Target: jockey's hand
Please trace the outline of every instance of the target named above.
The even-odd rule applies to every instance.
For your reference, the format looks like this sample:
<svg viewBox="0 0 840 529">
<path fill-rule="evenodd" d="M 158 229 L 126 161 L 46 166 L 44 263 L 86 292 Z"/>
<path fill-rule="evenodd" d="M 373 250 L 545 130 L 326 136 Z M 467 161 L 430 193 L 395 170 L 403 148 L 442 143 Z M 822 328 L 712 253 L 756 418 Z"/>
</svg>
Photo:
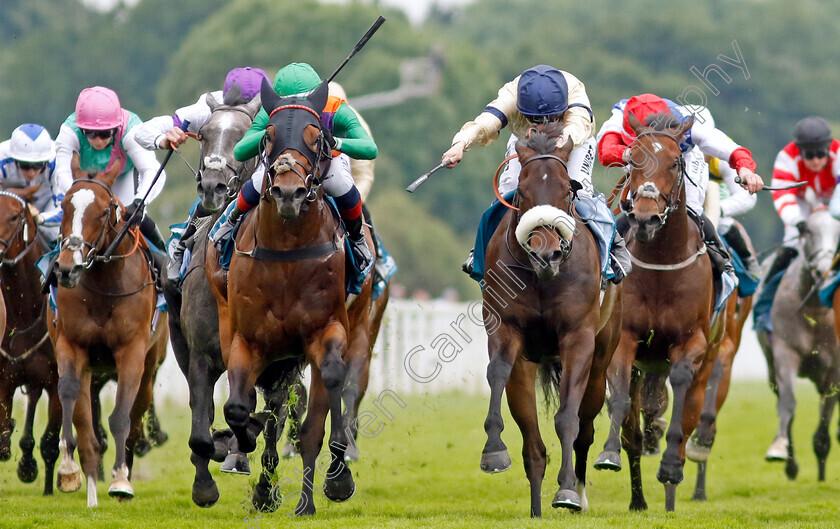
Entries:
<svg viewBox="0 0 840 529">
<path fill-rule="evenodd" d="M 557 137 L 556 144 L 556 148 L 558 149 L 562 149 L 570 138 L 565 132 L 563 132 Z"/>
<path fill-rule="evenodd" d="M 29 203 L 27 205 L 30 213 L 36 220 L 36 224 L 40 211 L 33 204 Z"/>
<path fill-rule="evenodd" d="M 322 132 L 323 136 L 330 150 L 337 150 L 338 142 L 329 129 L 323 127 Z"/>
<path fill-rule="evenodd" d="M 452 168 L 456 166 L 462 158 L 464 153 L 465 147 L 465 142 L 459 141 L 451 146 L 449 150 L 444 153 L 441 158 L 441 162 L 449 161 L 446 165 L 447 168 Z"/>
<path fill-rule="evenodd" d="M 761 190 L 764 186 L 764 183 L 762 179 L 750 169 L 743 167 L 739 170 L 738 175 L 741 180 L 740 185 L 750 192 L 751 195 Z"/>
<path fill-rule="evenodd" d="M 807 227 L 807 222 L 804 220 L 800 220 L 802 221 L 797 222 L 796 227 L 799 232 L 800 236 L 803 236 L 809 232 L 808 225 Z"/>
<path fill-rule="evenodd" d="M 187 135 L 180 127 L 172 127 L 166 134 L 159 146 L 163 149 L 175 149 L 187 141 L 189 137 Z"/>
<path fill-rule="evenodd" d="M 144 211 L 144 205 L 141 198 L 135 198 L 134 201 L 125 208 L 125 212 L 123 216 L 123 221 L 128 221 L 137 209 L 141 210 L 135 215 L 133 223 L 138 225 L 143 218 L 145 213 Z"/>
<path fill-rule="evenodd" d="M 622 160 L 625 164 L 629 164 L 631 160 L 631 147 L 626 147 L 622 154 Z"/>
</svg>

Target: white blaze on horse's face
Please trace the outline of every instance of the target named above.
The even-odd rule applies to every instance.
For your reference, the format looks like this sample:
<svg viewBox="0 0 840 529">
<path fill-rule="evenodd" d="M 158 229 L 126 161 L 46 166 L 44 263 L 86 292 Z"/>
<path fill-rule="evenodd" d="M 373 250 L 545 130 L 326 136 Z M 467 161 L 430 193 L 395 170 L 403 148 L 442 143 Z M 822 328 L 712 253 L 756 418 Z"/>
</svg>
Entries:
<svg viewBox="0 0 840 529">
<path fill-rule="evenodd" d="M 71 237 L 76 236 L 83 240 L 83 221 L 85 210 L 95 201 L 95 195 L 93 191 L 89 189 L 82 189 L 73 194 L 71 200 L 74 210 L 71 228 Z M 79 266 L 83 264 L 84 260 L 80 249 L 74 251 L 73 256 L 75 264 Z"/>
</svg>

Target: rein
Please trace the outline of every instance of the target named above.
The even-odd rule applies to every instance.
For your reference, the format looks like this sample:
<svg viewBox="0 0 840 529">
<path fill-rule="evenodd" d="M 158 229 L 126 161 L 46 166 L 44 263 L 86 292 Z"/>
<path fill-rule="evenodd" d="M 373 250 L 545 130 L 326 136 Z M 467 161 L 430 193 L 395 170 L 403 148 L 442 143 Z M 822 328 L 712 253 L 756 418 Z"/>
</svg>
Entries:
<svg viewBox="0 0 840 529">
<path fill-rule="evenodd" d="M 659 201 L 660 197 L 664 199 L 665 207 L 659 214 L 660 220 L 660 225 L 664 225 L 667 221 L 669 214 L 679 208 L 678 200 L 681 192 L 685 184 L 686 170 L 685 161 L 681 154 L 678 160 L 679 168 L 679 175 L 677 181 L 671 188 L 671 190 L 667 196 L 663 193 L 654 187 L 659 196 L 644 196 L 641 198 L 652 198 L 656 201 L 658 209 L 663 208 Z M 629 187 L 629 178 L 621 180 L 625 182 L 625 186 L 619 203 L 622 212 L 626 214 L 631 212 L 633 207 L 634 198 L 639 190 L 635 192 Z M 679 141 L 671 135 L 663 131 L 650 130 L 639 134 L 636 141 L 645 136 L 663 136 L 669 138 L 679 146 Z M 639 187 L 644 193 L 643 189 L 647 183 Z"/>
<path fill-rule="evenodd" d="M 22 216 L 16 227 L 12 235 L 8 240 L 4 239 L 0 239 L 0 244 L 3 244 L 3 249 L 0 253 L 1 260 L 0 261 L 0 267 L 14 267 L 29 253 L 38 241 L 37 236 L 33 237 L 31 241 L 27 240 L 29 236 L 27 211 L 28 207 L 27 202 L 17 195 L 8 191 L 0 190 L 0 196 L 4 196 L 12 198 L 19 202 L 23 206 Z M 7 252 L 21 233 L 23 232 L 24 249 L 17 255 L 13 258 L 9 259 L 5 257 Z"/>
<path fill-rule="evenodd" d="M 242 175 L 247 167 L 247 162 L 242 162 L 236 168 L 226 161 L 224 166 L 230 170 L 230 176 L 227 180 L 228 193 L 228 197 L 232 198 L 238 194 L 239 187 L 232 184 L 240 184 Z M 202 143 L 202 151 L 199 162 L 199 167 L 198 171 L 193 171 L 199 183 L 202 179 L 202 171 L 207 168 L 204 161 L 206 156 L 203 152 L 204 140 L 204 136 L 199 128 L 199 132 L 195 133 L 186 132 L 187 136 L 191 137 Z M 235 111 L 240 112 L 246 115 L 250 123 L 253 123 L 254 116 L 245 109 L 239 106 L 231 106 L 225 105 L 217 107 L 211 111 L 211 114 L 224 111 Z"/>
</svg>

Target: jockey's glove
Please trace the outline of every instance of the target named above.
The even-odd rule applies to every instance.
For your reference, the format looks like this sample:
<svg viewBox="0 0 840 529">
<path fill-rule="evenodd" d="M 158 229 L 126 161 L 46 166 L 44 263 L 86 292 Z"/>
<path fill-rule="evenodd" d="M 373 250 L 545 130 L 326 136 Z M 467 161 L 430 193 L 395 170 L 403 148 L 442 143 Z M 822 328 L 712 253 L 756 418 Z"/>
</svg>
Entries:
<svg viewBox="0 0 840 529">
<path fill-rule="evenodd" d="M 804 236 L 809 231 L 807 226 L 807 222 L 805 220 L 801 220 L 795 225 L 800 235 L 800 236 Z"/>
<path fill-rule="evenodd" d="M 337 149 L 338 143 L 336 139 L 328 128 L 322 128 L 322 133 L 327 144 L 331 150 Z"/>
<path fill-rule="evenodd" d="M 123 216 L 123 221 L 128 221 L 135 212 L 139 209 L 140 211 L 135 215 L 133 223 L 138 225 L 143 218 L 145 214 L 144 209 L 144 204 L 141 198 L 135 198 L 134 201 L 125 208 L 125 212 Z"/>
</svg>

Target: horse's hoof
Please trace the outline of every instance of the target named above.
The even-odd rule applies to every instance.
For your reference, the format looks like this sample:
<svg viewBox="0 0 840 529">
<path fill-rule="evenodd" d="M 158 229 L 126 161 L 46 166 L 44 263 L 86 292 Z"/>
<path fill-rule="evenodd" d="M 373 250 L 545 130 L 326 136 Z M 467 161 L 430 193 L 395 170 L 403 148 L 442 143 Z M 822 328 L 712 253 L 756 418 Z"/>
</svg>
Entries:
<svg viewBox="0 0 840 529">
<path fill-rule="evenodd" d="M 707 497 L 705 491 L 700 490 L 696 490 L 693 495 L 692 498 L 693 501 L 703 502 L 707 501 Z"/>
<path fill-rule="evenodd" d="M 10 446 L 6 446 L 8 447 L 0 447 L 0 462 L 4 462 L 8 461 L 11 457 L 11 450 Z"/>
<path fill-rule="evenodd" d="M 134 448 L 134 452 L 137 457 L 143 457 L 148 454 L 152 450 L 152 446 L 148 439 L 144 438 L 141 438 L 137 440 Z"/>
<path fill-rule="evenodd" d="M 507 450 L 502 450 L 486 453 L 482 453 L 480 465 L 482 471 L 488 473 L 499 473 L 508 470 L 511 466 L 511 460 Z"/>
<path fill-rule="evenodd" d="M 272 495 L 271 490 L 269 490 L 265 487 L 263 487 L 258 484 L 254 491 L 252 502 L 256 509 L 261 512 L 272 512 L 276 511 L 279 505 L 278 503 Z"/>
<path fill-rule="evenodd" d="M 349 444 L 346 449 L 344 457 L 345 461 L 352 462 L 358 462 L 360 453 L 358 449 L 355 444 Z"/>
<path fill-rule="evenodd" d="M 109 496 L 114 497 L 121 501 L 133 499 L 134 495 L 133 487 L 128 479 L 122 478 L 120 479 L 115 479 L 109 488 L 108 492 Z"/>
<path fill-rule="evenodd" d="M 559 489 L 552 500 L 551 506 L 555 508 L 565 508 L 576 512 L 582 510 L 581 500 L 577 492 L 573 490 L 563 489 Z"/>
<path fill-rule="evenodd" d="M 618 452 L 608 451 L 603 451 L 598 457 L 593 467 L 598 470 L 609 470 L 617 472 L 622 469 L 620 454 Z"/>
<path fill-rule="evenodd" d="M 161 430 L 154 433 L 150 435 L 150 440 L 151 444 L 155 447 L 159 447 L 165 444 L 168 440 L 168 433 Z"/>
<path fill-rule="evenodd" d="M 690 439 L 686 445 L 686 456 L 689 460 L 700 463 L 705 462 L 708 460 L 711 450 L 711 446 L 704 446 L 697 443 L 694 439 Z"/>
<path fill-rule="evenodd" d="M 788 460 L 788 451 L 789 443 L 787 439 L 782 437 L 777 437 L 774 441 L 765 454 L 765 460 L 769 462 L 784 461 Z"/>
<path fill-rule="evenodd" d="M 192 490 L 192 499 L 195 504 L 200 507 L 210 507 L 216 504 L 220 498 L 220 494 L 216 484 L 211 478 L 208 483 L 202 483 L 194 482 Z"/>
<path fill-rule="evenodd" d="M 75 472 L 64 474 L 60 472 L 57 475 L 57 480 L 56 485 L 59 490 L 63 492 L 75 492 L 81 489 L 82 483 L 82 475 L 80 470 L 76 470 Z"/>
<path fill-rule="evenodd" d="M 225 458 L 220 470 L 221 472 L 245 475 L 250 475 L 250 468 L 248 459 L 246 455 L 242 453 L 231 453 Z"/>
<path fill-rule="evenodd" d="M 356 489 L 352 474 L 349 468 L 345 468 L 336 479 L 325 479 L 324 486 L 324 495 L 330 500 L 338 503 L 348 501 L 354 494 Z"/>
<path fill-rule="evenodd" d="M 629 510 L 632 511 L 646 511 L 648 508 L 647 502 L 643 501 L 636 502 L 631 500 L 631 504 L 629 506 Z"/>
<path fill-rule="evenodd" d="M 17 474 L 21 482 L 26 483 L 31 483 L 36 480 L 38 473 L 37 461 L 32 457 L 23 457 L 19 462 L 17 469 Z"/>
<path fill-rule="evenodd" d="M 310 516 L 315 514 L 316 510 L 313 501 L 306 501 L 305 497 L 301 496 L 299 502 L 294 511 L 295 516 Z"/>
<path fill-rule="evenodd" d="M 292 443 L 287 443 L 284 448 L 281 455 L 283 459 L 290 459 L 301 456 L 300 455 Z"/>
<path fill-rule="evenodd" d="M 683 481 L 684 477 L 682 466 L 665 465 L 661 464 L 656 476 L 658 481 L 666 486 L 679 484 Z"/>
<path fill-rule="evenodd" d="M 794 458 L 789 458 L 786 463 L 785 472 L 789 480 L 795 480 L 798 474 L 798 464 Z"/>
</svg>

